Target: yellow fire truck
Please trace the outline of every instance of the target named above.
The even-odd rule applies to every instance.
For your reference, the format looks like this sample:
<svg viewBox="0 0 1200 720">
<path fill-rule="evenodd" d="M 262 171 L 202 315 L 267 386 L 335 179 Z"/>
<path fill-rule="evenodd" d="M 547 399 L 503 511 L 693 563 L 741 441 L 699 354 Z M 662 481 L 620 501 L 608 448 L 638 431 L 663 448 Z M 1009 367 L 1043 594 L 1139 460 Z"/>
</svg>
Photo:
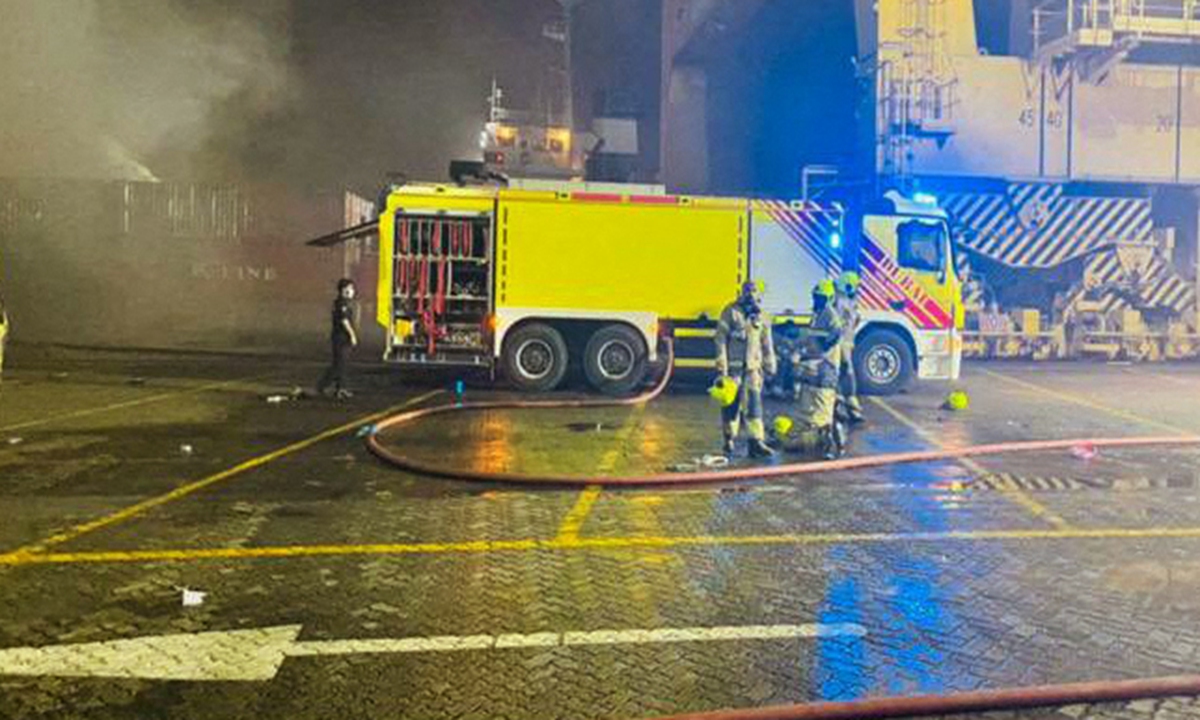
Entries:
<svg viewBox="0 0 1200 720">
<path fill-rule="evenodd" d="M 648 364 L 657 360 L 660 337 L 675 337 L 679 367 L 712 367 L 714 322 L 747 279 L 764 282 L 766 308 L 780 328 L 809 322 L 811 289 L 818 280 L 853 268 L 861 274 L 861 317 L 855 361 L 867 392 L 893 393 L 912 379 L 953 379 L 959 374 L 962 319 L 961 289 L 952 260 L 945 212 L 890 192 L 879 205 L 854 215 L 833 204 L 669 195 L 649 186 L 552 183 L 538 189 L 415 184 L 393 188 L 380 215 L 377 319 L 387 332 L 386 359 L 399 364 L 465 366 L 499 369 L 519 389 L 543 391 L 558 387 L 571 368 L 581 366 L 589 383 L 603 393 L 627 394 L 644 380 Z"/>
</svg>

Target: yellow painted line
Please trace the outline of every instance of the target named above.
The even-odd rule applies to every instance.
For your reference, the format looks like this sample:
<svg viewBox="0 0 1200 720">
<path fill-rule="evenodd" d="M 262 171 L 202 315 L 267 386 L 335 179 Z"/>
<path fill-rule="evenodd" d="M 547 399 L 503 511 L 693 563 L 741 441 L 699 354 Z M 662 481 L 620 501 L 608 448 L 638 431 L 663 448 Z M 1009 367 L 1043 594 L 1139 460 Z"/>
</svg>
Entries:
<svg viewBox="0 0 1200 720">
<path fill-rule="evenodd" d="M 134 562 L 170 562 L 380 555 L 427 555 L 546 551 L 565 552 L 608 551 L 626 549 L 669 549 L 724 546 L 818 546 L 842 544 L 1104 540 L 1143 540 L 1200 539 L 1200 527 L 1153 527 L 1149 528 L 1040 529 L 891 533 L 844 533 L 725 536 L 668 536 L 555 539 L 486 540 L 442 543 L 366 544 L 248 547 L 40 553 L 10 553 L 0 556 L 0 565 L 83 564 Z"/>
<path fill-rule="evenodd" d="M 594 504 L 601 494 L 601 487 L 596 485 L 588 485 L 581 491 L 575 504 L 562 521 L 559 528 L 557 537 L 561 540 L 572 540 L 578 538 L 581 529 Z"/>
<path fill-rule="evenodd" d="M 72 420 L 113 411 L 151 404 L 171 399 L 189 396 L 212 390 L 216 390 L 244 382 L 249 382 L 263 378 L 277 373 L 268 373 L 211 383 L 184 390 L 162 393 L 148 397 L 114 403 L 107 405 L 66 412 L 41 418 L 0 427 L 0 433 L 22 430 L 62 421 Z"/>
<path fill-rule="evenodd" d="M 361 417 L 271 452 L 248 460 L 228 469 L 184 485 L 164 494 L 140 502 L 103 517 L 76 526 L 33 544 L 19 548 L 10 554 L 24 556 L 42 552 L 51 547 L 64 543 L 101 528 L 116 524 L 142 514 L 147 511 L 190 495 L 215 484 L 305 449 L 326 440 L 384 418 L 403 408 L 418 404 L 444 391 L 436 390 L 419 396 L 399 405 Z"/>
<path fill-rule="evenodd" d="M 1192 431 L 1127 411 L 1105 405 L 1075 394 L 1057 390 L 1006 375 L 990 370 L 984 369 L 984 373 L 996 379 L 1043 397 L 1050 397 L 1108 414 L 1112 416 L 1177 434 L 1190 435 Z"/>
<path fill-rule="evenodd" d="M 999 488 L 1000 492 L 1014 502 L 1020 505 L 1033 515 L 1060 529 L 1069 529 L 1070 525 L 1062 518 L 1035 500 L 1019 488 L 1006 486 Z M 871 399 L 876 405 L 917 434 L 924 440 L 935 447 L 946 449 L 945 445 L 934 435 L 921 426 L 915 421 L 880 398 L 872 397 Z M 988 471 L 971 458 L 960 458 L 955 461 L 969 471 L 978 475 L 986 475 Z"/>
<path fill-rule="evenodd" d="M 601 486 L 589 485 L 581 491 L 575 504 L 561 522 L 558 532 L 558 539 L 572 539 L 578 537 L 582 527 L 601 493 Z M 629 420 L 616 437 L 612 446 L 601 459 L 597 469 L 600 475 L 609 475 L 614 471 L 630 438 L 639 425 L 645 410 L 645 403 L 640 403 L 631 410 Z"/>
</svg>

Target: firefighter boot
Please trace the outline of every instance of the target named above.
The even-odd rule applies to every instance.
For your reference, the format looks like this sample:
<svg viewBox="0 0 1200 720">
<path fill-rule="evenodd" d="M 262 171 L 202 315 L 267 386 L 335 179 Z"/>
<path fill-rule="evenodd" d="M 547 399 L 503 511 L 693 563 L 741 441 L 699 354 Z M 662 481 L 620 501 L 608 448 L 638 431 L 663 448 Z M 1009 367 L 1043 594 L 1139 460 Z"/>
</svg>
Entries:
<svg viewBox="0 0 1200 720">
<path fill-rule="evenodd" d="M 820 430 L 820 449 L 822 456 L 825 460 L 835 460 L 842 456 L 843 449 L 838 437 L 837 425 L 830 425 Z"/>
<path fill-rule="evenodd" d="M 768 446 L 763 440 L 752 438 L 749 443 L 749 455 L 753 458 L 771 458 L 775 456 L 775 451 Z"/>
<path fill-rule="evenodd" d="M 846 406 L 849 423 L 856 425 L 864 423 L 866 419 L 862 408 L 862 404 L 856 396 L 852 396 L 847 399 Z"/>
<path fill-rule="evenodd" d="M 723 449 L 724 454 L 728 457 L 732 457 L 735 452 L 735 441 L 733 436 L 728 435 L 724 436 Z"/>
<path fill-rule="evenodd" d="M 844 423 L 835 421 L 831 429 L 836 457 L 840 458 L 845 455 L 849 434 L 848 426 Z"/>
</svg>

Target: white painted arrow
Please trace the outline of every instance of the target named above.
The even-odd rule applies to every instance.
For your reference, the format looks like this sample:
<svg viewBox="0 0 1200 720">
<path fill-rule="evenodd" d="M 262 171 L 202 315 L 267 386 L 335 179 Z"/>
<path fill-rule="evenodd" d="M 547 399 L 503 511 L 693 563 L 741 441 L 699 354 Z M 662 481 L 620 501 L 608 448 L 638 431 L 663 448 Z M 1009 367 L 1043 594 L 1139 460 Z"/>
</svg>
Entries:
<svg viewBox="0 0 1200 720">
<path fill-rule="evenodd" d="M 100 642 L 0 650 L 0 675 L 128 678 L 199 681 L 261 681 L 273 679 L 286 657 L 381 653 L 403 653 L 509 649 L 539 647 L 777 639 L 866 635 L 866 630 L 857 624 L 801 624 L 555 632 L 516 634 L 420 637 L 416 638 L 315 641 L 297 641 L 301 625 L 254 629 L 166 635 Z"/>
</svg>

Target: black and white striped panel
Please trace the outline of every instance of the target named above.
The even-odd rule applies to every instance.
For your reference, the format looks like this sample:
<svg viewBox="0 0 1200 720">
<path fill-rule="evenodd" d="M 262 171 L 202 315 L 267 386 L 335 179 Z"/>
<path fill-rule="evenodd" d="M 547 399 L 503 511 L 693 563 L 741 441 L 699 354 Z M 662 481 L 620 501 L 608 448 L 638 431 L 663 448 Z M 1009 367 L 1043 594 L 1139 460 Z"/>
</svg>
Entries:
<svg viewBox="0 0 1200 720">
<path fill-rule="evenodd" d="M 1061 185 L 1042 183 L 1017 183 L 1009 186 L 1006 193 L 947 193 L 941 203 L 968 232 L 963 242 L 976 251 L 998 261 L 1018 267 L 1048 268 L 1080 256 L 1098 247 L 1120 241 L 1146 241 L 1153 228 L 1149 199 L 1137 197 L 1093 197 L 1064 195 Z"/>
</svg>

